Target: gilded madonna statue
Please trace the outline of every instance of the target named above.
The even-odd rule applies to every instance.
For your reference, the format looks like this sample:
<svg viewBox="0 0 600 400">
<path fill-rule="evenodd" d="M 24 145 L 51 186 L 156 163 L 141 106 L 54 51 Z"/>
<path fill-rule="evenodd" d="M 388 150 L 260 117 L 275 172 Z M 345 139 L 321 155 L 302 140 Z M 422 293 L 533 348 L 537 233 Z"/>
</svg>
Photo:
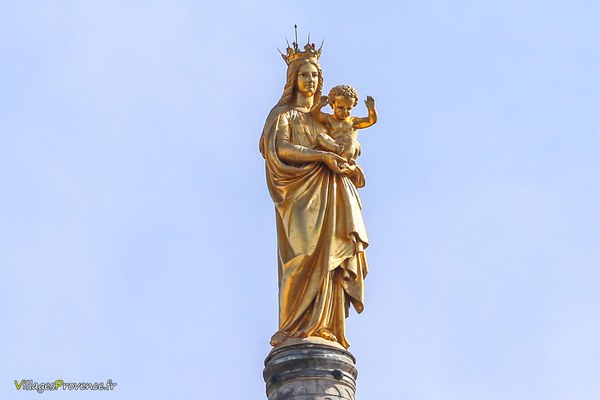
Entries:
<svg viewBox="0 0 600 400">
<path fill-rule="evenodd" d="M 349 165 L 347 158 L 319 146 L 319 136 L 327 133 L 327 127 L 311 116 L 311 109 L 322 99 L 323 75 L 318 60 L 322 49 L 316 50 L 314 45 L 307 44 L 301 52 L 295 42 L 283 57 L 287 64 L 287 78 L 282 96 L 267 117 L 260 140 L 260 151 L 265 160 L 267 186 L 275 206 L 278 256 L 279 310 L 279 329 L 271 338 L 271 346 L 279 346 L 289 339 L 317 337 L 338 343 L 345 348 L 350 347 L 345 335 L 345 321 L 351 304 L 359 314 L 364 309 L 364 279 L 367 274 L 367 263 L 365 253 L 368 241 L 361 211 L 361 204 L 355 183 L 358 169 Z"/>
</svg>

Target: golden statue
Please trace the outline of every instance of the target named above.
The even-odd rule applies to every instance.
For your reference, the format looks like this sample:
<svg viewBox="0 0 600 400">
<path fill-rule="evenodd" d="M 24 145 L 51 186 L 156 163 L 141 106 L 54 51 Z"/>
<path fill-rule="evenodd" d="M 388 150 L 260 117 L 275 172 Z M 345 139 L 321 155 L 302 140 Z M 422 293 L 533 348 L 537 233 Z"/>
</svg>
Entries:
<svg viewBox="0 0 600 400">
<path fill-rule="evenodd" d="M 349 112 L 356 103 L 357 97 L 354 93 L 351 106 L 345 93 L 333 92 L 334 117 L 320 112 L 320 105 L 323 85 L 322 70 L 318 63 L 321 49 L 316 50 L 314 44 L 307 44 L 302 52 L 295 43 L 282 55 L 287 64 L 287 77 L 283 95 L 267 117 L 259 146 L 266 163 L 266 174 L 268 189 L 275 205 L 278 249 L 279 307 L 279 330 L 272 336 L 271 345 L 279 346 L 289 339 L 318 337 L 350 347 L 345 335 L 345 321 L 351 303 L 359 314 L 364 308 L 364 279 L 368 273 L 365 249 L 369 244 L 361 212 L 361 205 L 356 185 L 364 182 L 362 171 L 355 162 L 359 147 L 356 141 L 356 129 L 372 125 L 377 119 L 373 98 L 367 97 L 368 118 L 350 117 Z"/>
</svg>

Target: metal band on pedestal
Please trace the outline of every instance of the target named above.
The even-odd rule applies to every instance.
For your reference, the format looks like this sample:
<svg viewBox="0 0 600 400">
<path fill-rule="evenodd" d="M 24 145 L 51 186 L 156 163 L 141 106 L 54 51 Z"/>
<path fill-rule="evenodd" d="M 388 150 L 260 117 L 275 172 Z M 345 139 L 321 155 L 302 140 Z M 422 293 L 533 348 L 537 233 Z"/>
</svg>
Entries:
<svg viewBox="0 0 600 400">
<path fill-rule="evenodd" d="M 357 371 L 354 356 L 347 351 L 331 346 L 316 344 L 296 344 L 273 349 L 266 359 L 263 375 L 266 383 L 267 396 L 269 400 L 355 400 Z"/>
</svg>

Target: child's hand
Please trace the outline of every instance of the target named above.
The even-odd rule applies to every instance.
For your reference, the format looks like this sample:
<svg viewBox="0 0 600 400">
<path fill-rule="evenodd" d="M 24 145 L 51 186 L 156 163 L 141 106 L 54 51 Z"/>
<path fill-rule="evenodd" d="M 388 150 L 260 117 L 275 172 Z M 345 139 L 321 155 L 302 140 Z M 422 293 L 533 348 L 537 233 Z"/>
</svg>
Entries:
<svg viewBox="0 0 600 400">
<path fill-rule="evenodd" d="M 375 108 L 375 102 L 373 97 L 369 96 L 367 96 L 365 102 L 365 104 L 368 110 L 369 108 L 370 110 Z"/>
<path fill-rule="evenodd" d="M 323 107 L 327 105 L 329 101 L 327 96 L 322 96 L 319 101 L 319 107 Z"/>
</svg>

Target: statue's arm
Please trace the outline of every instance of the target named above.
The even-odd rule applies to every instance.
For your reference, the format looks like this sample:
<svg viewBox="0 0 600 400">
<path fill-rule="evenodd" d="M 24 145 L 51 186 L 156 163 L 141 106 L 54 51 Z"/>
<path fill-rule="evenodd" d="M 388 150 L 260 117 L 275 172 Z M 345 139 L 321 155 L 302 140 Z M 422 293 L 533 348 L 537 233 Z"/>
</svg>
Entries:
<svg viewBox="0 0 600 400">
<path fill-rule="evenodd" d="M 365 100 L 365 104 L 368 110 L 368 117 L 355 117 L 353 120 L 353 127 L 356 129 L 360 129 L 369 127 L 376 123 L 378 117 L 373 97 L 367 95 L 367 99 Z"/>
<path fill-rule="evenodd" d="M 340 168 L 337 162 L 345 163 L 345 159 L 337 154 L 327 151 L 318 150 L 295 144 L 290 141 L 290 129 L 287 120 L 282 115 L 279 122 L 275 140 L 276 152 L 279 158 L 283 161 L 290 164 L 300 164 L 318 162 L 323 162 L 331 169 L 337 173 L 346 173 L 345 169 Z"/>
<path fill-rule="evenodd" d="M 299 163 L 320 162 L 323 158 L 323 151 L 307 148 L 307 147 L 295 144 L 290 141 L 290 127 L 286 117 L 281 115 L 276 133 L 275 145 L 278 157 L 283 161 L 287 163 Z"/>
</svg>

